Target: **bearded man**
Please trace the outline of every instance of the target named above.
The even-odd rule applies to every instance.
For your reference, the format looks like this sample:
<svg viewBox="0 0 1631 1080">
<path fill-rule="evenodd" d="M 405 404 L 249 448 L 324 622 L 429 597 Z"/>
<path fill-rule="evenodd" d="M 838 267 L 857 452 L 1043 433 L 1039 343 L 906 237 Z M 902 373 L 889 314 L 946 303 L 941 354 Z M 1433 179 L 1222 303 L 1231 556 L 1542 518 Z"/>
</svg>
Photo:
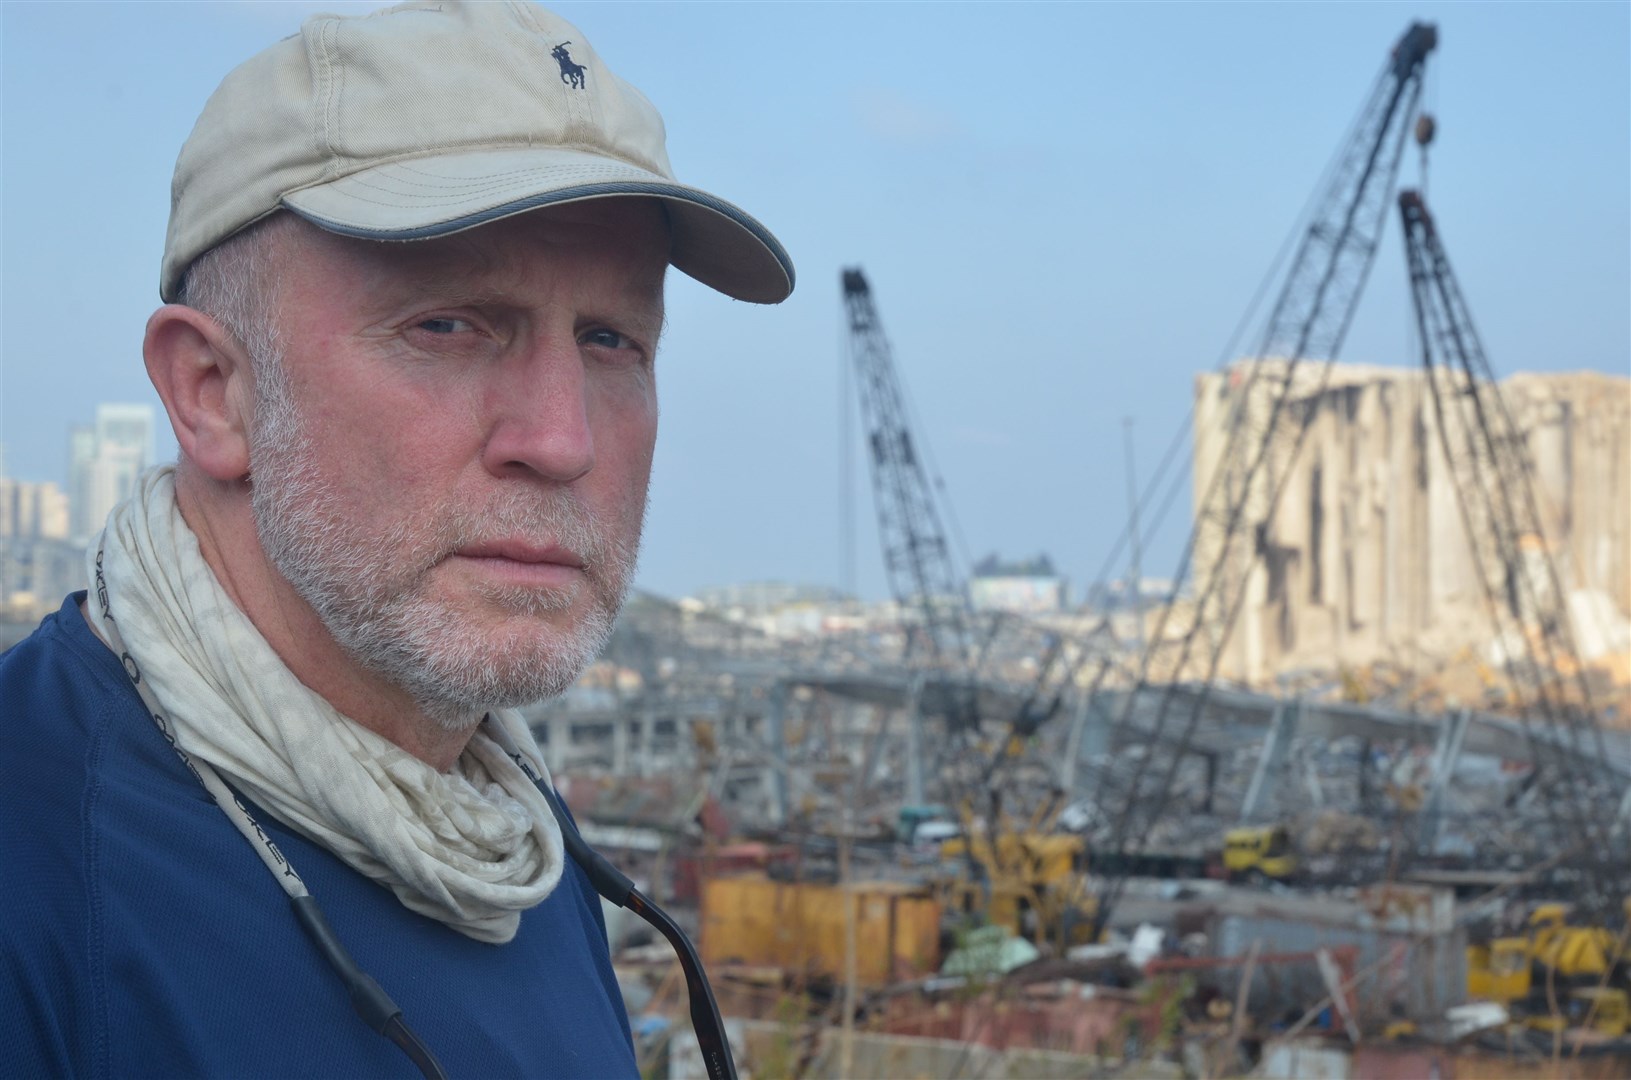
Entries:
<svg viewBox="0 0 1631 1080">
<path fill-rule="evenodd" d="M 673 179 L 656 111 L 607 69 L 577 29 L 528 4 L 412 3 L 359 18 L 322 16 L 231 72 L 207 104 L 178 161 L 159 293 L 142 351 L 181 448 L 177 465 L 148 474 L 87 553 L 92 594 L 78 593 L 0 663 L 0 846 L 10 886 L 0 929 L 0 1034 L 9 1073 L 48 1075 L 413 1075 L 415 1064 L 358 1019 L 323 954 L 336 939 L 414 1023 L 413 1043 L 454 1075 L 631 1075 L 636 1067 L 594 889 L 564 849 L 539 751 L 515 707 L 562 691 L 603 646 L 633 571 L 658 418 L 654 369 L 668 265 L 740 300 L 780 302 L 794 278 L 783 247 L 743 210 Z"/>
</svg>

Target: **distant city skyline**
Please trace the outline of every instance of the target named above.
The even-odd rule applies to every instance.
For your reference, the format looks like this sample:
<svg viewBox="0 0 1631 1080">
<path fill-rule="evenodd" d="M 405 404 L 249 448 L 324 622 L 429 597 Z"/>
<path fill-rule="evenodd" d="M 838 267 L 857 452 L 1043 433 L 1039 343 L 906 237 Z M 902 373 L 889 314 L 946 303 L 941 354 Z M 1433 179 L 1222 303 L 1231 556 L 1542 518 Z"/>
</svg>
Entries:
<svg viewBox="0 0 1631 1080">
<path fill-rule="evenodd" d="M 94 406 L 91 423 L 73 423 L 64 434 L 69 449 L 66 477 L 46 479 L 19 478 L 8 474 L 4 452 L 0 452 L 0 622 L 30 622 L 53 610 L 70 591 L 86 588 L 85 546 L 102 528 L 110 509 L 133 492 L 139 474 L 155 462 L 154 409 L 145 403 L 102 402 Z"/>
<path fill-rule="evenodd" d="M 659 374 L 664 409 L 639 586 L 671 597 L 742 580 L 841 585 L 840 400 L 844 383 L 839 267 L 864 266 L 969 563 L 993 551 L 1008 560 L 1046 551 L 1080 597 L 1110 552 L 1126 521 L 1123 418 L 1131 417 L 1139 480 L 1147 485 L 1188 413 L 1196 375 L 1254 346 L 1259 318 L 1232 335 L 1400 34 L 1414 18 L 1439 26 L 1425 97 L 1439 124 L 1425 177 L 1412 150 L 1400 183 L 1425 187 L 1496 370 L 1628 372 L 1631 344 L 1631 8 L 1624 4 L 787 4 L 555 4 L 664 113 L 677 174 L 743 204 L 785 240 L 800 271 L 798 292 L 779 309 L 728 303 L 674 274 Z M 0 4 L 0 91 L 5 95 L 0 430 L 11 475 L 67 483 L 68 425 L 88 422 L 96 400 L 143 402 L 155 407 L 158 457 L 174 456 L 174 443 L 141 368 L 141 330 L 154 305 L 172 162 L 205 98 L 226 71 L 318 11 L 372 6 L 304 0 L 293 4 Z M 1398 227 L 1391 219 L 1342 359 L 1411 367 L 1416 363 Z M 867 598 L 887 594 L 861 449 L 850 447 L 857 588 Z M 1145 520 L 1144 575 L 1171 574 L 1189 527 L 1183 492 L 1162 525 Z"/>
</svg>

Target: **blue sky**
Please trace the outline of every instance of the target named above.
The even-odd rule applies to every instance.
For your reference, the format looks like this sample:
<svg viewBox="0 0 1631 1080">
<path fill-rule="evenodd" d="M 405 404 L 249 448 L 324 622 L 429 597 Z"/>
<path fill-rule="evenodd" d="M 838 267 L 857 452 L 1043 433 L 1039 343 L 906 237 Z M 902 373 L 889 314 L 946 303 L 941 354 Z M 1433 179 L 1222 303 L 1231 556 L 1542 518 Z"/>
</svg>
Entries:
<svg viewBox="0 0 1631 1080">
<path fill-rule="evenodd" d="M 1626 374 L 1631 353 L 1631 7 L 1624 3 L 1294 4 L 572 3 L 555 6 L 663 110 L 677 174 L 741 204 L 776 230 L 799 264 L 799 291 L 777 309 L 738 304 L 674 276 L 660 374 L 663 414 L 641 585 L 674 596 L 708 584 L 771 578 L 839 584 L 841 266 L 864 266 L 970 556 L 1048 553 L 1079 586 L 1098 568 L 1125 521 L 1122 417 L 1134 417 L 1138 466 L 1146 478 L 1184 420 L 1196 373 L 1214 365 L 1400 34 L 1414 18 L 1439 25 L 1425 99 L 1440 123 L 1428 180 L 1429 203 L 1498 371 L 1594 369 Z M 172 162 L 204 99 L 227 70 L 317 10 L 350 10 L 344 3 L 0 3 L 3 288 L 0 423 L 9 473 L 29 480 L 63 479 L 67 426 L 90 419 L 96 401 L 153 401 L 138 355 L 143 322 L 154 305 Z M 1391 224 L 1342 358 L 1373 363 L 1412 364 L 1409 301 L 1396 225 Z M 857 586 L 865 596 L 886 592 L 864 475 L 857 475 Z M 1188 525 L 1182 501 L 1145 557 L 1146 574 L 1170 572 Z M 1418 184 L 1414 153 L 1402 179 Z"/>
</svg>

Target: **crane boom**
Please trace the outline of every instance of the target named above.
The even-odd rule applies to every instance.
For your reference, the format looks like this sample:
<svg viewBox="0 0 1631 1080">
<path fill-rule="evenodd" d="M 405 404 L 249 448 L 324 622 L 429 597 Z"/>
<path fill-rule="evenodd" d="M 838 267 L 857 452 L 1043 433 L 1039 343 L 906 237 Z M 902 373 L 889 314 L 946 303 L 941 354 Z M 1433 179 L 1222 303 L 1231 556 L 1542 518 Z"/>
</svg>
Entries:
<svg viewBox="0 0 1631 1080">
<path fill-rule="evenodd" d="M 904 394 L 866 277 L 858 266 L 842 271 L 842 291 L 848 318 L 850 347 L 858 378 L 858 389 L 886 571 L 893 596 L 904 610 L 916 610 L 921 624 L 908 637 L 908 657 L 920 673 L 937 678 L 945 688 L 945 713 L 954 730 L 970 731 L 978 725 L 972 669 L 974 650 L 966 589 L 954 566 L 933 491 L 908 420 Z"/>
<path fill-rule="evenodd" d="M 1197 504 L 1194 527 L 1170 595 L 1141 658 L 1133 692 L 1127 694 L 1114 722 L 1126 732 L 1147 688 L 1159 688 L 1153 719 L 1142 725 L 1151 751 L 1139 759 L 1107 842 L 1118 857 L 1141 842 L 1168 802 L 1182 758 L 1209 700 L 1206 690 L 1179 704 L 1176 681 L 1197 670 L 1210 688 L 1263 544 L 1263 533 L 1313 417 L 1305 411 L 1299 416 L 1294 401 L 1326 386 L 1374 258 L 1429 55 L 1438 44 L 1435 26 L 1414 22 L 1394 47 L 1327 182 L 1314 203 L 1313 217 L 1297 248 L 1253 361 L 1236 370 L 1225 446 Z M 1122 878 L 1113 874 L 1102 885 L 1098 919 L 1102 926 L 1120 892 Z M 1193 585 L 1191 601 L 1180 605 L 1178 592 L 1187 578 Z M 1170 753 L 1155 753 L 1164 741 L 1177 748 Z M 1180 724 L 1176 739 L 1166 729 Z"/>
<path fill-rule="evenodd" d="M 1429 210 L 1419 191 L 1405 190 L 1398 197 L 1423 367 L 1433 402 L 1439 441 L 1513 692 L 1523 705 L 1536 765 L 1553 773 L 1544 803 L 1562 851 L 1579 844 L 1587 867 L 1615 849 L 1608 834 L 1609 822 L 1597 809 L 1613 792 L 1602 731 L 1595 718 L 1591 692 L 1573 640 L 1563 580 L 1547 546 L 1524 437 L 1507 409 Z M 1626 889 L 1624 857 L 1614 866 L 1592 867 L 1592 878 L 1607 902 Z M 1568 760 L 1598 762 L 1597 769 L 1569 769 Z"/>
</svg>

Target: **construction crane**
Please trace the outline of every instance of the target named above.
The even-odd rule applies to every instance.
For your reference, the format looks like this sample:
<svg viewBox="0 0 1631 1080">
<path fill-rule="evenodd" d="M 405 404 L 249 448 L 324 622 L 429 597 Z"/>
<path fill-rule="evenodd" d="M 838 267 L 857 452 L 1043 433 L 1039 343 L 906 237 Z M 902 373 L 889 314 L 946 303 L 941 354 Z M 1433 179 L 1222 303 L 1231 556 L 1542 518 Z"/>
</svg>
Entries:
<svg viewBox="0 0 1631 1080">
<path fill-rule="evenodd" d="M 1386 212 L 1422 87 L 1427 58 L 1437 45 L 1436 27 L 1414 22 L 1394 47 L 1314 207 L 1252 362 L 1236 370 L 1225 448 L 1198 500 L 1194 527 L 1169 596 L 1141 658 L 1134 685 L 1116 713 L 1115 728 L 1148 744 L 1146 753 L 1138 758 L 1106 841 L 1114 865 L 1140 845 L 1169 802 L 1179 767 L 1207 705 L 1225 644 L 1241 607 L 1250 573 L 1266 546 L 1265 530 L 1313 416 L 1294 407 L 1297 398 L 1324 390 L 1381 240 Z M 1096 930 L 1104 927 L 1124 887 L 1126 874 L 1112 872 L 1100 879 Z M 1177 682 L 1198 672 L 1204 691 L 1179 698 Z M 1132 716 L 1151 693 L 1158 699 L 1136 726 Z M 1180 603 L 1179 591 L 1187 579 L 1194 585 L 1188 602 Z"/>
<path fill-rule="evenodd" d="M 1573 861 L 1585 870 L 1596 893 L 1592 906 L 1613 912 L 1631 885 L 1631 868 L 1610 837 L 1611 818 L 1601 810 L 1615 798 L 1602 734 L 1572 633 L 1563 581 L 1546 543 L 1525 440 L 1506 406 L 1424 198 L 1418 191 L 1404 190 L 1398 198 L 1423 368 L 1431 392 L 1438 437 L 1514 696 L 1520 701 L 1537 767 L 1551 774 L 1543 796 L 1558 852 L 1579 848 Z M 1568 765 L 1564 762 L 1595 762 L 1597 766 Z"/>
<path fill-rule="evenodd" d="M 904 610 L 916 610 L 919 622 L 908 634 L 908 660 L 924 687 L 933 682 L 937 700 L 952 732 L 963 736 L 977 732 L 979 722 L 973 673 L 975 660 L 972 620 L 962 576 L 955 568 L 934 493 L 909 422 L 904 394 L 868 283 L 860 267 L 842 270 L 842 291 L 848 319 L 850 348 L 858 379 L 858 389 L 884 561 L 892 595 Z"/>
<path fill-rule="evenodd" d="M 944 798 L 985 806 L 999 768 L 1010 763 L 1010 749 L 1057 713 L 1072 664 L 1064 661 L 1097 643 L 1069 643 L 1022 618 L 996 618 L 981 632 L 970 608 L 963 575 L 955 567 L 924 458 L 910 424 L 904 393 L 867 279 L 859 268 L 848 268 L 841 279 L 884 560 L 892 594 L 903 610 L 916 612 L 917 624 L 908 634 L 908 662 L 914 674 L 914 709 L 944 715 L 950 737 L 923 755 L 936 758 Z M 1018 701 L 983 710 L 980 688 L 994 653 L 999 659 L 1019 655 L 1041 658 L 1031 686 L 1020 692 Z M 983 718 L 1006 722 L 1007 732 L 984 759 L 976 747 Z M 921 781 L 909 779 L 909 798 L 921 798 Z M 1047 783 L 1027 785 L 1039 789 L 1027 796 L 1045 796 Z"/>
</svg>

